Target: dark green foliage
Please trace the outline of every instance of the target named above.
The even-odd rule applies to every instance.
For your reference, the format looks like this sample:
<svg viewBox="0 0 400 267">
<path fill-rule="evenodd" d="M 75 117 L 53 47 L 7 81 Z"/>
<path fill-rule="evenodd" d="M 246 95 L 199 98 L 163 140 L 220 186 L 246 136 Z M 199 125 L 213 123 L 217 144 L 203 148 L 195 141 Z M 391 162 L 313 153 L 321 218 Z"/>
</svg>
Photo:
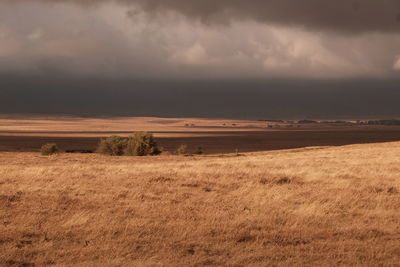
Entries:
<svg viewBox="0 0 400 267">
<path fill-rule="evenodd" d="M 187 149 L 187 145 L 181 145 L 177 148 L 176 153 L 178 155 L 186 155 L 188 154 Z"/>
<path fill-rule="evenodd" d="M 112 136 L 105 139 L 102 139 L 97 150 L 97 152 L 108 155 L 117 156 L 125 155 L 132 156 L 136 156 L 157 155 L 161 153 L 154 138 L 152 134 L 147 132 L 136 132 L 128 138 L 124 138 L 117 136 Z"/>
<path fill-rule="evenodd" d="M 97 152 L 102 154 L 114 156 L 119 156 L 124 154 L 124 150 L 126 149 L 127 145 L 127 140 L 124 138 L 117 136 L 112 136 L 101 140 L 98 147 Z"/>
<path fill-rule="evenodd" d="M 159 150 L 156 142 L 152 134 L 148 132 L 137 132 L 133 134 L 135 135 L 130 136 L 128 140 L 126 149 L 125 150 L 125 155 L 136 156 L 157 155 L 161 153 L 160 148 Z"/>
<path fill-rule="evenodd" d="M 57 153 L 58 153 L 59 150 L 56 144 L 54 143 L 50 143 L 43 145 L 41 148 L 41 154 L 44 155 L 51 155 Z"/>
</svg>

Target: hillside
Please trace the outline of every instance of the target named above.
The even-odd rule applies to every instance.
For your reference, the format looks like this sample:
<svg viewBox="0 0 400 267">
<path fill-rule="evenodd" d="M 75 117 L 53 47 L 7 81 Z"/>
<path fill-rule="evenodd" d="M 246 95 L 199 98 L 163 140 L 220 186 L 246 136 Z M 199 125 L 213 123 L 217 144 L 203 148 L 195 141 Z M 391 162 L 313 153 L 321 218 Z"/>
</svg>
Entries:
<svg viewBox="0 0 400 267">
<path fill-rule="evenodd" d="M 34 153 L 0 153 L 0 266 L 41 266 L 45 264 L 99 266 L 261 266 L 268 264 L 283 265 L 394 265 L 400 263 L 400 142 L 390 143 L 311 148 L 232 155 L 216 155 L 188 157 L 172 156 L 146 157 L 111 157 L 96 155 L 63 154 L 47 157 Z"/>
</svg>

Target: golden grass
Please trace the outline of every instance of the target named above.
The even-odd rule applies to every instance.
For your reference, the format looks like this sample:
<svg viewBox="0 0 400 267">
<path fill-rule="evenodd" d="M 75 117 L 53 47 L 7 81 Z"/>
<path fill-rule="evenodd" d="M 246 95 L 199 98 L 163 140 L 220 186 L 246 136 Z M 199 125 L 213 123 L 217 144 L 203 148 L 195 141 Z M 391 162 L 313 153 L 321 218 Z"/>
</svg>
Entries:
<svg viewBox="0 0 400 267">
<path fill-rule="evenodd" d="M 140 158 L 130 157 L 110 157 L 98 155 L 59 155 L 47 157 L 34 153 L 0 153 L 0 266 L 25 264 L 71 266 L 220 266 L 313 265 L 326 266 L 331 265 L 398 266 L 400 255 L 400 142 L 380 144 L 356 145 L 341 147 L 300 149 L 246 154 L 242 156 L 229 155 L 188 157 L 168 156 Z"/>
</svg>

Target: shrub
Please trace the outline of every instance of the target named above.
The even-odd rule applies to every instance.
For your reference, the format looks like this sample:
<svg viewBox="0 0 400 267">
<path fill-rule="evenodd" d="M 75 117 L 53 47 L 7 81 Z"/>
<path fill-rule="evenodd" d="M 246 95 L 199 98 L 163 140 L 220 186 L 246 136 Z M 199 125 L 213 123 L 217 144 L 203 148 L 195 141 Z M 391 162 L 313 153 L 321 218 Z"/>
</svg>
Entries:
<svg viewBox="0 0 400 267">
<path fill-rule="evenodd" d="M 180 155 L 184 155 L 188 154 L 187 151 L 187 145 L 181 145 L 177 148 L 176 153 L 176 154 Z"/>
<path fill-rule="evenodd" d="M 159 149 L 155 140 L 152 133 L 147 132 L 137 132 L 133 134 L 135 135 L 130 136 L 128 140 L 126 149 L 125 150 L 125 154 L 127 155 L 136 156 L 157 155 L 161 153 L 160 149 Z"/>
<path fill-rule="evenodd" d="M 56 144 L 54 143 L 50 143 L 43 145 L 41 148 L 41 154 L 44 155 L 51 155 L 57 153 L 59 150 Z"/>
<path fill-rule="evenodd" d="M 198 147 L 194 153 L 194 154 L 201 155 L 203 154 L 203 148 L 202 147 Z"/>
<path fill-rule="evenodd" d="M 126 149 L 127 145 L 127 140 L 124 138 L 117 136 L 111 136 L 109 137 L 101 140 L 98 147 L 97 152 L 102 154 L 114 156 L 119 156 L 124 154 L 124 150 Z"/>
</svg>

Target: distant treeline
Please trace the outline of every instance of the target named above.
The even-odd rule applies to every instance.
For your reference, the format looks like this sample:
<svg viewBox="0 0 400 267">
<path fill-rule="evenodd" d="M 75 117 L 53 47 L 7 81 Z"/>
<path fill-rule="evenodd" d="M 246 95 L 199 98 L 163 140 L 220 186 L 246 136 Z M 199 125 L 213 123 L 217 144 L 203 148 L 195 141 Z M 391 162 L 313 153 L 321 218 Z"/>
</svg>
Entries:
<svg viewBox="0 0 400 267">
<path fill-rule="evenodd" d="M 366 123 L 369 125 L 400 125 L 400 120 L 392 119 L 388 120 L 371 120 Z"/>
<path fill-rule="evenodd" d="M 305 124 L 318 123 L 318 121 L 310 120 L 306 120 L 308 119 L 304 120 L 299 120 L 298 123 L 301 124 Z"/>
<path fill-rule="evenodd" d="M 262 119 L 257 121 L 266 122 L 272 122 L 279 123 L 283 123 L 286 121 L 282 120 L 270 119 Z"/>
<path fill-rule="evenodd" d="M 268 120 L 257 120 L 260 121 L 270 122 L 277 123 L 287 123 L 308 124 L 319 124 L 323 123 L 330 124 L 353 124 L 356 122 L 342 120 L 324 121 L 308 120 L 310 119 L 299 120 L 294 122 L 292 121 L 276 120 L 272 120 L 266 119 Z M 355 124 L 374 125 L 400 125 L 400 119 L 387 119 L 383 120 L 366 120 L 362 121 L 358 120 Z"/>
<path fill-rule="evenodd" d="M 335 121 L 323 121 L 323 123 L 338 124 L 350 124 L 353 122 L 347 121 L 337 120 Z"/>
</svg>

